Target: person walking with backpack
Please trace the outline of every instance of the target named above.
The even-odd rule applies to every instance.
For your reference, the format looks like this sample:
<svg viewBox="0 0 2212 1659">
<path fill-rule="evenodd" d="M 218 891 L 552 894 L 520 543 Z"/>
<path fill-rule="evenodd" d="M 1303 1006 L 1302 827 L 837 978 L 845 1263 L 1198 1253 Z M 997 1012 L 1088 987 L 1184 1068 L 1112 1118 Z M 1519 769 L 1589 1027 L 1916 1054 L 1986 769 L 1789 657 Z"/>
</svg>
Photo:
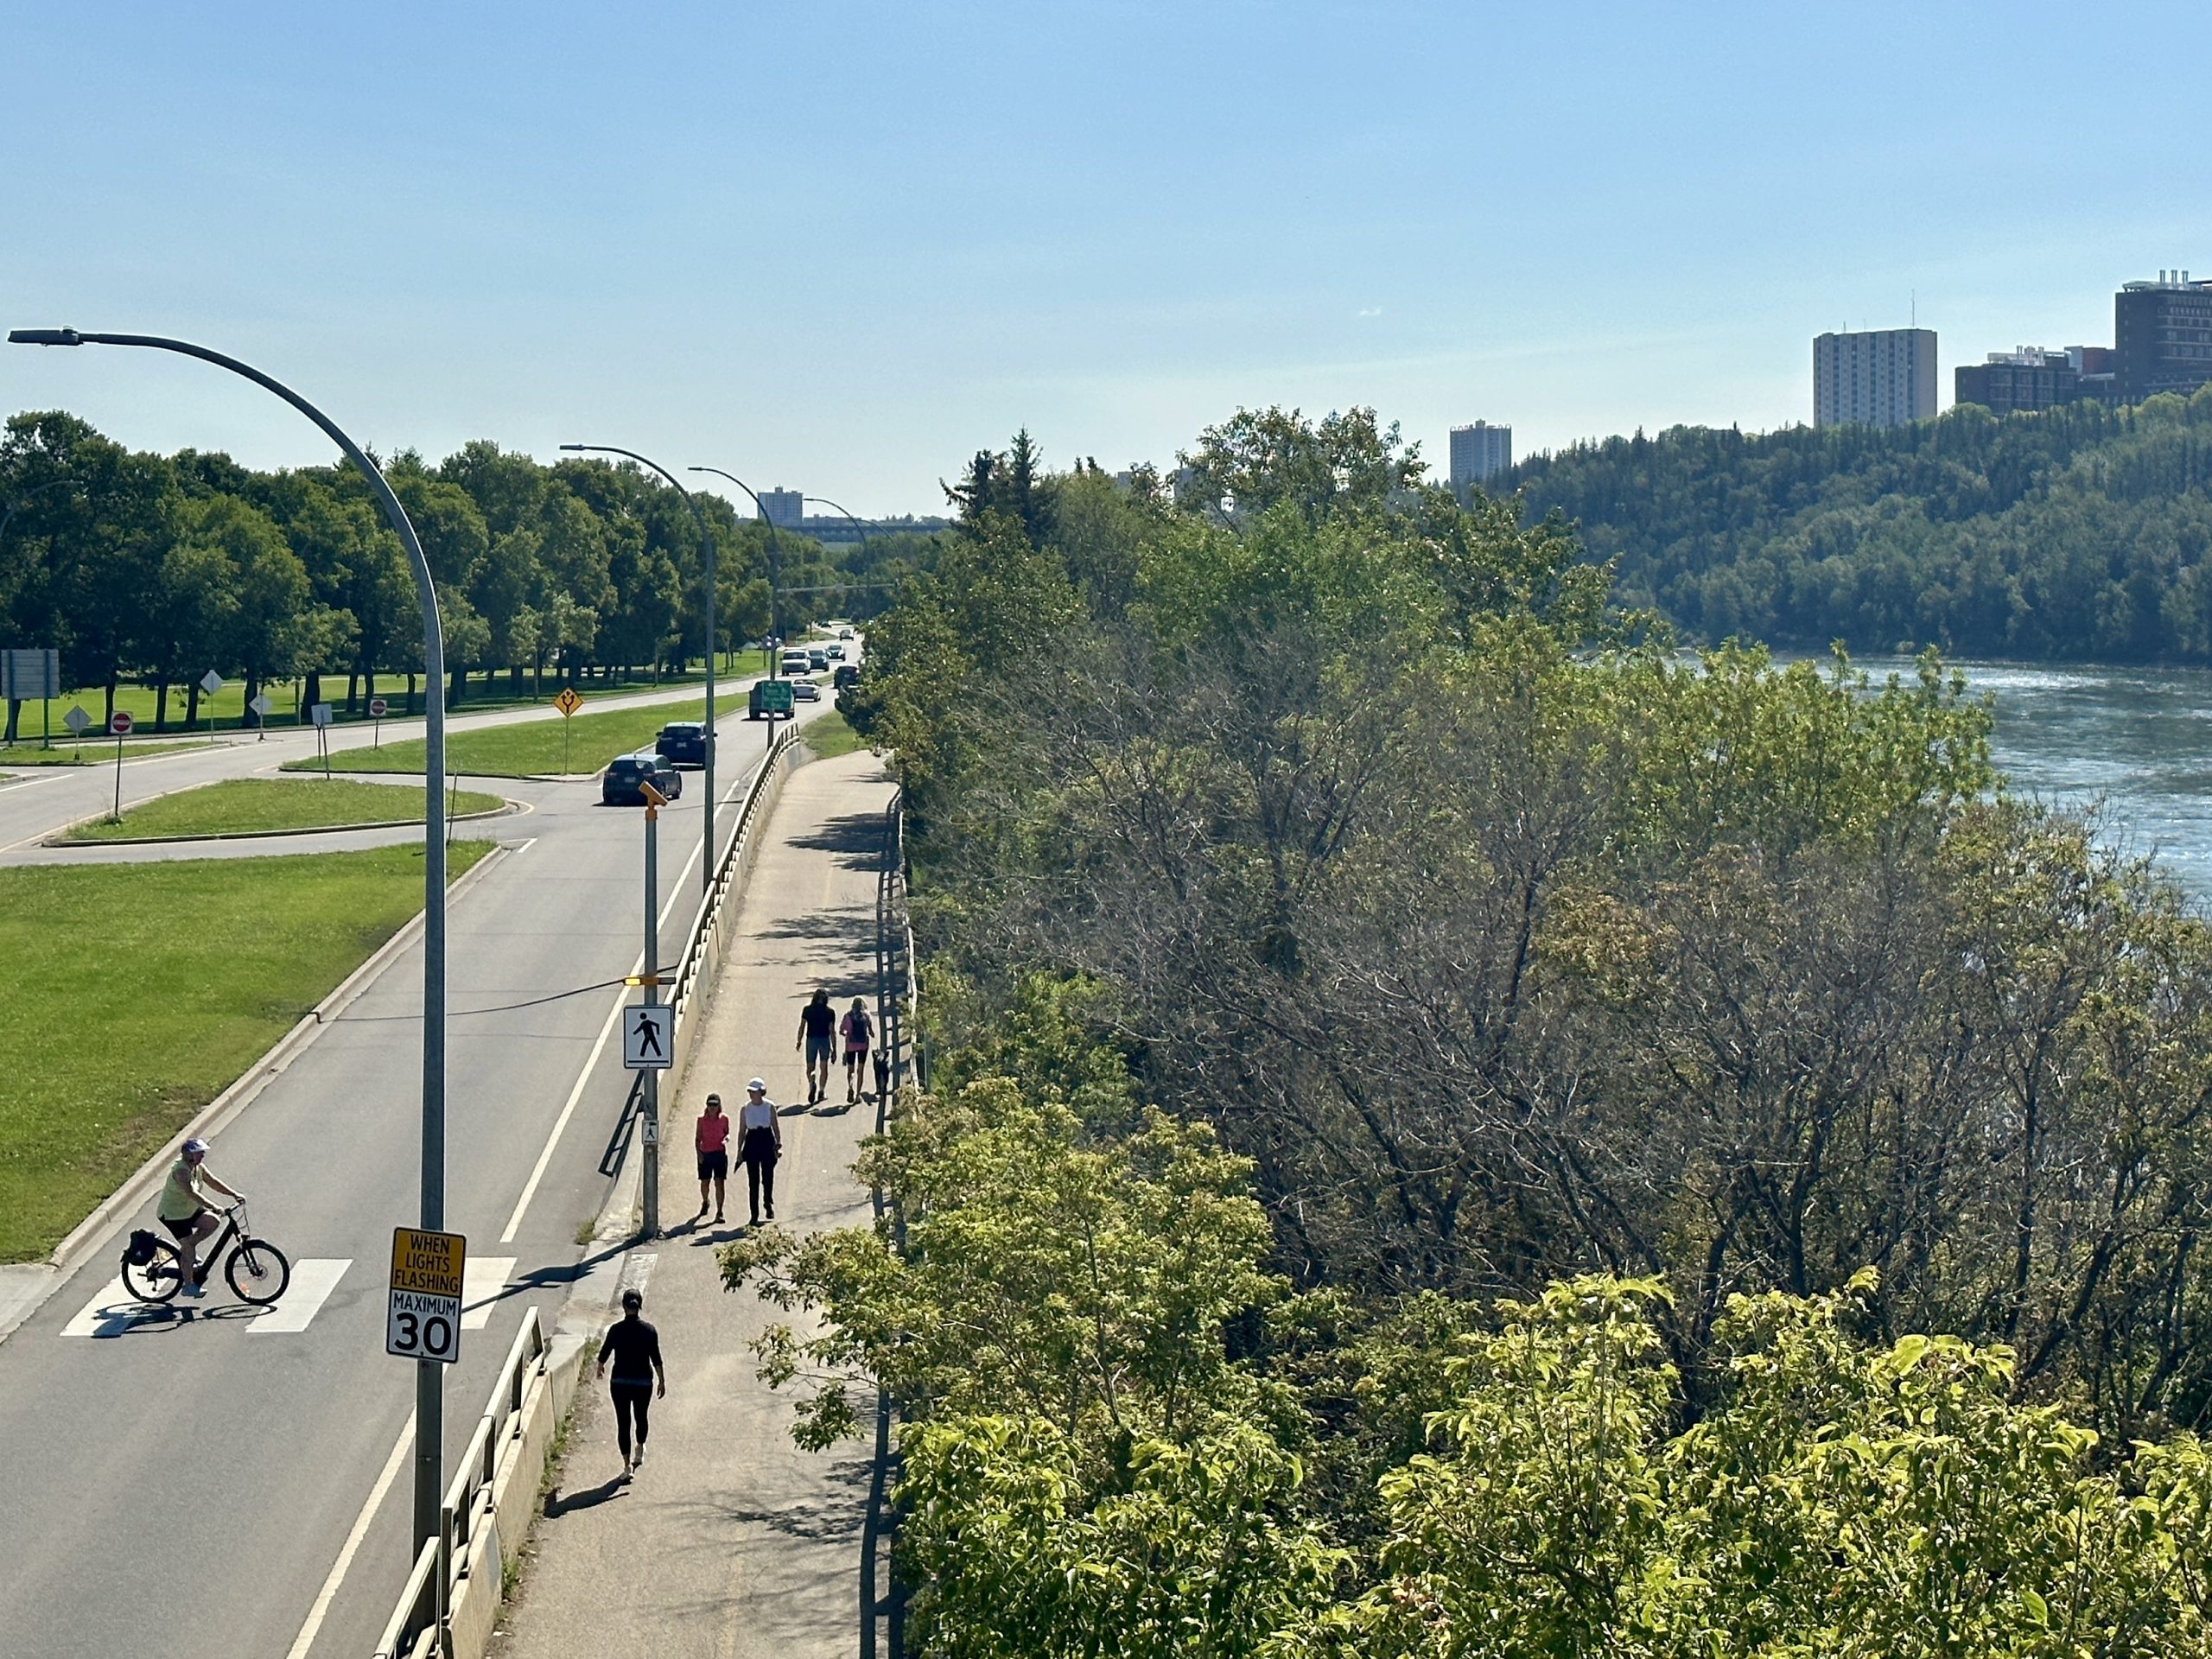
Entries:
<svg viewBox="0 0 2212 1659">
<path fill-rule="evenodd" d="M 844 1041 L 844 1061 L 848 1089 L 847 1104 L 855 1103 L 863 1096 L 866 1083 L 868 1058 L 873 1038 L 873 1023 L 861 999 L 855 997 L 841 1023 L 840 1030 Z"/>
<path fill-rule="evenodd" d="M 723 1220 L 724 1192 L 728 1166 L 727 1143 L 731 1127 L 730 1120 L 723 1114 L 720 1095 L 709 1092 L 702 1113 L 695 1124 L 695 1141 L 701 1198 L 699 1217 L 707 1215 L 710 1184 L 713 1196 L 714 1221 L 718 1224 Z"/>
<path fill-rule="evenodd" d="M 748 1099 L 737 1117 L 741 1158 L 746 1166 L 751 1225 L 760 1224 L 764 1205 L 767 1220 L 774 1219 L 774 1170 L 781 1152 L 780 1128 L 775 1107 L 766 1097 L 765 1082 L 757 1077 L 747 1084 Z"/>
</svg>

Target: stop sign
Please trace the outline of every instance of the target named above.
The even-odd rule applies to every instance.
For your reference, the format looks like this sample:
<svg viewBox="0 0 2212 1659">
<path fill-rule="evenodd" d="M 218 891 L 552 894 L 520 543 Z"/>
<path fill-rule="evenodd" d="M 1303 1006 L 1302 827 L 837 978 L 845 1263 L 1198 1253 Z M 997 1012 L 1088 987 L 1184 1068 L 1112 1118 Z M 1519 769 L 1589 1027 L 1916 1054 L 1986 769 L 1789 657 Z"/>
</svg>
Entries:
<svg viewBox="0 0 2212 1659">
<path fill-rule="evenodd" d="M 368 708 L 372 718 L 381 718 L 385 715 L 388 706 L 386 699 L 381 696 L 373 696 L 369 701 Z"/>
<path fill-rule="evenodd" d="M 109 724 L 110 734 L 119 736 L 128 735 L 132 730 L 134 722 L 133 716 L 127 711 L 118 710 L 111 715 Z"/>
</svg>

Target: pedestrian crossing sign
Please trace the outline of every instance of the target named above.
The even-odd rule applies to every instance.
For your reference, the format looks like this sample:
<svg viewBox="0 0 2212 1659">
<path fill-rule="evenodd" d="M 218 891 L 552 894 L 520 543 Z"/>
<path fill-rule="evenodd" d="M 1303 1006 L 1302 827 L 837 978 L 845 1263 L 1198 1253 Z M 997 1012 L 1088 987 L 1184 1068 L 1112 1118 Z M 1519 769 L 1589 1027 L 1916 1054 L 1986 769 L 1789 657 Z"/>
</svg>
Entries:
<svg viewBox="0 0 2212 1659">
<path fill-rule="evenodd" d="M 623 1015 L 624 1065 L 632 1070 L 668 1069 L 672 1064 L 673 1007 L 660 1004 L 641 1004 L 626 1007 Z"/>
</svg>

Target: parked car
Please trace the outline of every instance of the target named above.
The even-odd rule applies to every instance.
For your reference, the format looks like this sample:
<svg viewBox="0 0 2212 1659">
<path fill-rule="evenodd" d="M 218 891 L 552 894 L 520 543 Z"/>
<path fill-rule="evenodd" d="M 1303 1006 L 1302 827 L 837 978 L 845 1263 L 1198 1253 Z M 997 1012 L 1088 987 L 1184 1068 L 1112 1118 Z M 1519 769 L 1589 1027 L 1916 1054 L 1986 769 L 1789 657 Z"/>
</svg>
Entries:
<svg viewBox="0 0 2212 1659">
<path fill-rule="evenodd" d="M 826 671 L 830 665 L 825 651 L 822 647 L 808 648 L 806 653 L 809 671 Z"/>
<path fill-rule="evenodd" d="M 795 683 L 793 689 L 795 701 L 819 701 L 821 693 L 818 683 L 811 680 L 802 680 Z"/>
<path fill-rule="evenodd" d="M 829 662 L 833 664 L 843 661 L 846 653 L 842 644 L 831 643 L 824 648 L 824 656 Z"/>
<path fill-rule="evenodd" d="M 703 722 L 681 721 L 666 724 L 658 734 L 654 747 L 657 754 L 673 764 L 704 766 L 706 760 L 706 733 Z"/>
<path fill-rule="evenodd" d="M 643 786 L 649 783 L 666 798 L 674 799 L 682 794 L 682 776 L 673 765 L 651 751 L 644 750 L 614 758 L 607 766 L 602 781 L 602 802 L 610 804 L 644 805 Z"/>
<path fill-rule="evenodd" d="M 796 647 L 784 650 L 779 664 L 779 674 L 785 677 L 806 675 L 813 670 L 809 652 L 804 649 Z"/>
<path fill-rule="evenodd" d="M 856 684 L 860 676 L 860 668 L 855 664 L 847 663 L 836 667 L 832 675 L 833 687 L 836 690 L 841 690 Z"/>
</svg>

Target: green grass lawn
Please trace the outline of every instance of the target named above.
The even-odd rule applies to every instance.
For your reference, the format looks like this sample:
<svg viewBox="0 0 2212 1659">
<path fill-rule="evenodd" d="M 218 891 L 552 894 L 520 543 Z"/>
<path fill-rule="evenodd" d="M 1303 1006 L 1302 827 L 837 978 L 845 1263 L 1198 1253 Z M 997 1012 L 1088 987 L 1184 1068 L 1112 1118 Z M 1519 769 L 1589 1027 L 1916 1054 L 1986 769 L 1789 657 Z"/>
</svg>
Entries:
<svg viewBox="0 0 2212 1659">
<path fill-rule="evenodd" d="M 0 1262 L 37 1260 L 421 907 L 421 852 L 404 847 L 321 856 L 0 869 L 0 1057 L 10 1079 L 0 1093 Z M 457 842 L 449 856 L 456 876 L 489 850 L 488 842 Z"/>
<path fill-rule="evenodd" d="M 842 712 L 833 707 L 825 715 L 804 727 L 803 739 L 818 759 L 828 759 L 843 755 L 868 747 L 866 740 L 851 727 Z"/>
<path fill-rule="evenodd" d="M 448 734 L 447 763 L 452 771 L 478 776 L 523 776 L 595 772 L 614 756 L 649 746 L 664 724 L 700 717 L 696 705 L 662 704 L 578 715 L 565 722 L 556 717 Z M 331 757 L 332 771 L 419 772 L 423 764 L 423 744 L 418 739 L 340 752 Z M 741 721 L 748 695 L 741 692 L 717 698 L 718 734 L 728 747 L 727 719 L 734 710 Z M 287 762 L 286 771 L 321 771 L 320 760 Z M 571 728 L 564 753 L 563 723 Z"/>
<path fill-rule="evenodd" d="M 182 791 L 127 809 L 120 820 L 103 819 L 77 826 L 68 833 L 71 840 L 92 842 L 154 837 L 231 835 L 258 831 L 334 828 L 405 820 L 418 821 L 423 817 L 421 787 L 315 779 L 233 779 Z M 455 814 L 495 810 L 504 803 L 499 795 L 461 791 L 449 810 Z"/>
<path fill-rule="evenodd" d="M 480 677 L 468 681 L 463 702 L 450 712 L 472 713 L 548 702 L 558 687 L 555 678 L 547 675 L 541 692 L 526 672 L 522 693 L 514 695 L 503 671 L 489 683 Z M 218 732 L 244 725 L 245 682 L 232 679 L 212 699 L 203 697 L 194 730 L 206 731 L 211 717 Z M 587 699 L 702 682 L 702 674 L 695 669 L 683 674 L 580 684 L 578 690 Z M 101 686 L 64 693 L 42 714 L 58 744 L 68 737 L 62 718 L 72 705 L 82 706 L 96 722 L 102 718 L 105 693 Z M 266 683 L 263 689 L 274 705 L 269 717 L 271 729 L 287 729 L 302 723 L 303 682 Z M 398 719 L 405 708 L 406 682 L 404 675 L 380 674 L 359 692 L 361 712 L 353 723 L 367 723 L 366 699 L 377 694 L 387 697 L 391 711 L 385 718 Z M 156 696 L 152 688 L 126 683 L 117 688 L 116 708 L 132 713 L 141 731 L 152 731 Z M 324 674 L 321 685 L 322 698 L 332 704 L 337 724 L 346 724 L 344 674 Z M 42 703 L 30 699 L 23 702 L 17 741 L 36 743 L 41 734 Z M 186 700 L 182 687 L 171 687 L 168 707 L 168 731 L 182 733 Z M 760 652 L 728 652 L 721 674 L 749 672 Z"/>
<path fill-rule="evenodd" d="M 0 760 L 11 768 L 77 767 L 114 764 L 116 757 L 113 740 L 97 741 L 86 746 L 72 740 L 50 750 L 22 745 L 13 748 L 0 748 Z M 125 763 L 158 754 L 215 747 L 202 740 L 145 743 L 131 741 L 124 743 L 123 758 Z"/>
</svg>

